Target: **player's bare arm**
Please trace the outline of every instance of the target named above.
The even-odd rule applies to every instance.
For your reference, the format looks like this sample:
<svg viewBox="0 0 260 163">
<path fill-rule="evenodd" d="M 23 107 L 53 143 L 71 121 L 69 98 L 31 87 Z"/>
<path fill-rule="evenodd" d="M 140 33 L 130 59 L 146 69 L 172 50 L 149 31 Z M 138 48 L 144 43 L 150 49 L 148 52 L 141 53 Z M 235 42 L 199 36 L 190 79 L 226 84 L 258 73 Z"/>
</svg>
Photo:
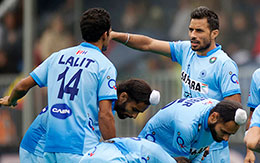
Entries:
<svg viewBox="0 0 260 163">
<path fill-rule="evenodd" d="M 29 76 L 23 79 L 15 85 L 15 86 L 10 96 L 6 96 L 6 97 L 0 99 L 0 103 L 1 105 L 10 106 L 15 106 L 17 104 L 17 100 L 18 100 L 24 96 L 25 96 L 29 89 L 36 85 L 36 83 L 31 76 Z"/>
<path fill-rule="evenodd" d="M 104 140 L 105 140 L 116 137 L 116 133 L 114 117 L 112 113 L 111 106 L 112 108 L 112 101 L 110 100 L 103 100 L 99 102 L 99 109 L 98 118 L 100 131 Z"/>
<path fill-rule="evenodd" d="M 255 156 L 254 152 L 247 147 L 246 155 L 244 161 L 244 163 L 254 163 L 255 161 Z M 250 108 L 250 112 L 248 120 L 246 126 L 246 130 L 250 129 L 249 128 L 252 117 L 253 111 L 252 110 L 254 109 Z"/>
<path fill-rule="evenodd" d="M 111 38 L 114 40 L 126 45 L 127 46 L 131 48 L 132 48 L 143 51 L 148 51 L 162 55 L 169 57 L 171 57 L 171 53 L 170 46 L 168 41 L 163 41 L 155 39 L 152 38 L 147 36 L 136 34 L 123 33 L 119 32 L 112 31 L 111 34 Z"/>
<path fill-rule="evenodd" d="M 251 128 L 250 128 L 247 133 L 244 139 L 244 141 L 248 149 L 249 148 L 251 150 L 258 152 L 260 152 L 260 128 L 255 126 Z"/>
<path fill-rule="evenodd" d="M 231 100 L 236 101 L 241 103 L 241 95 L 239 94 L 235 94 L 224 98 L 226 100 Z"/>
</svg>

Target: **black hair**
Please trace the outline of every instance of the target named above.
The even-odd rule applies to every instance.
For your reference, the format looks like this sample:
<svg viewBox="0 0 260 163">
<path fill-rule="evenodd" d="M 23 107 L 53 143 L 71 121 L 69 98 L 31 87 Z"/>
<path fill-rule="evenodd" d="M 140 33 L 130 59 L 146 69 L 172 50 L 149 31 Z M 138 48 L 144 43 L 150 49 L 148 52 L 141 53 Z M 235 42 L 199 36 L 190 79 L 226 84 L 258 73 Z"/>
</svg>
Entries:
<svg viewBox="0 0 260 163">
<path fill-rule="evenodd" d="M 224 122 L 225 123 L 230 121 L 234 121 L 236 110 L 240 108 L 241 110 L 242 108 L 242 107 L 241 103 L 234 101 L 228 100 L 224 100 L 220 102 L 210 111 L 210 115 L 211 114 L 214 112 L 218 112 L 220 116 L 220 121 Z"/>
<path fill-rule="evenodd" d="M 191 19 L 200 19 L 207 18 L 207 21 L 209 25 L 210 30 L 212 31 L 213 30 L 219 29 L 219 20 L 218 16 L 215 12 L 204 6 L 201 6 L 199 7 L 194 10 L 193 11 L 190 16 Z"/>
<path fill-rule="evenodd" d="M 137 101 L 136 102 L 136 103 L 143 102 L 148 105 L 150 105 L 149 99 L 152 91 L 150 86 L 144 80 L 138 79 L 130 79 L 120 83 L 117 87 L 117 92 L 119 96 L 122 92 L 126 92 L 127 93 L 129 98 L 130 98 L 130 101 L 133 100 Z"/>
<path fill-rule="evenodd" d="M 104 32 L 108 32 L 108 35 L 111 27 L 111 21 L 109 12 L 102 8 L 91 8 L 84 12 L 82 16 L 80 21 L 80 25 L 82 37 L 85 41 L 90 42 L 97 42 L 104 33 Z"/>
</svg>

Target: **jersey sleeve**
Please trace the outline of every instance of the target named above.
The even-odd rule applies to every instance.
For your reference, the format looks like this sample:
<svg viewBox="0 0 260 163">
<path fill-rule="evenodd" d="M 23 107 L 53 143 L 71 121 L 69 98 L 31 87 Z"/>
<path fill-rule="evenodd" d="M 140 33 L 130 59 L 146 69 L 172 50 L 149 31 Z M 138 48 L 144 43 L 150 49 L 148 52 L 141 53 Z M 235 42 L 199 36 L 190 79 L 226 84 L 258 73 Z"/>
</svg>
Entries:
<svg viewBox="0 0 260 163">
<path fill-rule="evenodd" d="M 239 82 L 238 73 L 238 68 L 236 64 L 230 60 L 227 60 L 223 65 L 221 71 L 218 72 L 222 73 L 220 75 L 220 85 L 221 91 L 223 95 L 224 98 L 235 94 L 241 94 Z"/>
<path fill-rule="evenodd" d="M 185 54 L 187 54 L 186 50 L 189 49 L 190 45 L 188 41 L 179 41 L 177 42 L 169 42 L 170 47 L 171 51 L 171 57 L 173 62 L 178 62 L 181 66 L 182 64 L 182 62 L 184 58 L 185 56 L 186 58 Z"/>
<path fill-rule="evenodd" d="M 259 69 L 253 73 L 251 82 L 249 95 L 248 98 L 247 106 L 252 108 L 256 108 L 260 103 L 260 84 L 258 84 L 260 79 L 260 69 Z"/>
<path fill-rule="evenodd" d="M 47 76 L 48 72 L 49 66 L 52 60 L 52 58 L 58 53 L 54 53 L 44 61 L 30 73 L 31 78 L 32 77 L 39 87 L 46 87 L 47 85 L 47 80 L 48 74 Z"/>
<path fill-rule="evenodd" d="M 180 156 L 186 157 L 189 158 L 191 146 L 194 135 L 193 131 L 191 127 L 187 127 L 187 125 L 186 125 L 181 122 L 183 124 L 176 124 L 175 122 L 175 130 L 172 144 L 176 151 L 174 152 Z"/>
<path fill-rule="evenodd" d="M 106 68 L 100 72 L 100 78 L 98 86 L 98 101 L 105 100 L 117 100 L 116 82 L 117 72 L 114 66 L 108 66 L 110 67 Z"/>
<path fill-rule="evenodd" d="M 260 105 L 258 105 L 258 108 L 257 106 L 253 113 L 250 125 L 250 128 L 256 126 L 256 127 L 260 127 Z"/>
</svg>

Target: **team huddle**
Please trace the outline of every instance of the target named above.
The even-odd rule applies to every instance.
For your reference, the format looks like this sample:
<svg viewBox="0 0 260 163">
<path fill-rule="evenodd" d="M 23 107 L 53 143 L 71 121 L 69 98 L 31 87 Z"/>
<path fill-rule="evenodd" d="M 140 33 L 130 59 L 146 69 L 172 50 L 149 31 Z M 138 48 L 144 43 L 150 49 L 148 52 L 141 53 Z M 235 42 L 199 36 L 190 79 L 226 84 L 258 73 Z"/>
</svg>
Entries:
<svg viewBox="0 0 260 163">
<path fill-rule="evenodd" d="M 121 162 L 152 162 L 173 163 L 177 162 L 186 163 L 190 162 L 199 163 L 230 163 L 228 140 L 230 136 L 236 133 L 241 125 L 248 124 L 247 130 L 244 140 L 247 147 L 245 162 L 254 162 L 255 158 L 253 151 L 260 152 L 260 106 L 256 107 L 260 104 L 260 68 L 253 74 L 248 101 L 250 112 L 249 119 L 241 103 L 241 94 L 238 76 L 239 71 L 236 64 L 222 49 L 221 45 L 216 43 L 216 38 L 219 33 L 219 22 L 218 15 L 206 7 L 198 7 L 190 14 L 189 34 L 190 40 L 173 42 L 158 40 L 146 36 L 112 31 L 109 12 L 101 8 L 92 8 L 83 13 L 80 22 L 80 26 L 83 42 L 79 45 L 58 51 L 51 55 L 15 86 L 10 95 L 0 99 L 0 105 L 15 106 L 18 99 L 22 98 L 33 86 L 48 87 L 48 104 L 35 119 L 24 136 L 20 146 L 19 155 L 21 163 L 39 162 L 56 163 Z M 171 58 L 172 62 L 177 62 L 181 65 L 182 97 L 178 99 L 174 99 L 158 111 L 146 124 L 139 134 L 132 137 L 116 137 L 114 114 L 116 113 L 120 119 L 135 118 L 149 108 L 150 105 L 157 105 L 160 101 L 160 92 L 151 88 L 148 83 L 141 79 L 134 78 L 118 83 L 116 82 L 117 74 L 116 68 L 102 52 L 106 49 L 111 39 L 137 50 L 148 51 Z"/>
</svg>

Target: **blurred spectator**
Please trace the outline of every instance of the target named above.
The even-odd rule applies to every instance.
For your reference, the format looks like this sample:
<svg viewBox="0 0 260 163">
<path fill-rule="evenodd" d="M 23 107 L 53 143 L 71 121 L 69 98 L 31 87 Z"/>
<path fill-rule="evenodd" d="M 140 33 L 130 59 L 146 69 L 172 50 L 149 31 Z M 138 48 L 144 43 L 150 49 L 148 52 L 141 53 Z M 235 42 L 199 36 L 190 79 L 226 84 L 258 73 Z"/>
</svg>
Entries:
<svg viewBox="0 0 260 163">
<path fill-rule="evenodd" d="M 141 22 L 145 20 L 145 16 L 147 12 L 147 5 L 145 1 L 143 0 L 140 1 L 136 0 L 129 0 L 127 4 L 126 3 L 126 8 L 121 19 L 122 26 L 125 31 L 130 31 L 134 29 L 138 29 L 138 26 L 139 28 Z"/>
<path fill-rule="evenodd" d="M 255 14 L 254 19 L 255 17 L 256 27 L 256 31 L 255 35 L 254 46 L 252 52 L 253 57 L 256 59 L 257 63 L 260 63 L 260 9 L 258 9 Z"/>
<path fill-rule="evenodd" d="M 188 28 L 190 20 L 190 15 L 191 9 L 190 2 L 187 0 L 180 0 L 179 3 L 178 10 L 176 14 L 174 16 L 172 24 L 170 28 L 169 35 L 170 35 L 170 39 L 175 40 L 185 40 L 189 39 L 188 34 Z"/>
<path fill-rule="evenodd" d="M 6 52 L 4 50 L 0 49 L 0 73 L 4 73 L 8 72 L 8 65 L 10 64 L 7 63 L 8 61 Z"/>
<path fill-rule="evenodd" d="M 1 39 L 4 41 L 1 48 L 4 49 L 5 49 L 6 55 L 7 56 L 8 68 L 7 72 L 12 73 L 18 73 L 22 71 L 22 31 L 21 24 L 19 24 L 18 16 L 16 11 L 9 11 L 5 14 L 3 22 L 3 35 Z"/>
<path fill-rule="evenodd" d="M 238 65 L 242 65 L 248 63 L 251 59 L 250 49 L 252 48 L 252 41 L 253 43 L 252 37 L 252 33 L 249 29 L 248 31 L 249 28 L 246 15 L 241 11 L 237 12 L 234 12 L 231 18 L 232 19 L 231 24 L 232 22 L 230 31 L 228 35 L 228 41 L 227 50 L 229 55 L 230 53 L 230 56 Z"/>
<path fill-rule="evenodd" d="M 73 45 L 73 40 L 72 35 L 68 32 L 66 30 L 66 26 L 65 28 L 63 20 L 60 14 L 55 14 L 54 17 L 49 26 L 43 33 L 41 38 L 40 38 L 38 46 L 39 50 L 39 57 L 41 61 L 45 60 L 46 58 L 54 52 L 61 50 L 61 49 L 69 47 Z"/>
</svg>

